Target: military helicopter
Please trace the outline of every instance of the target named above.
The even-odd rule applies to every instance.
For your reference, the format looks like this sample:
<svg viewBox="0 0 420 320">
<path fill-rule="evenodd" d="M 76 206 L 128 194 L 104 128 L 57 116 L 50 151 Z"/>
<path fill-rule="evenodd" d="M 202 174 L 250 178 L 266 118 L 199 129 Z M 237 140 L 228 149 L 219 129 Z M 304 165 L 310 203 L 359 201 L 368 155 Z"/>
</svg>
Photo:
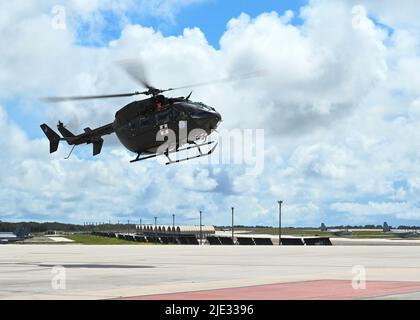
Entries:
<svg viewBox="0 0 420 320">
<path fill-rule="evenodd" d="M 128 74 L 148 90 L 121 94 L 65 97 L 53 97 L 41 98 L 44 102 L 56 103 L 66 101 L 76 101 L 128 97 L 140 95 L 151 96 L 144 100 L 131 102 L 117 111 L 113 122 L 94 129 L 85 128 L 83 133 L 75 135 L 59 121 L 57 127 L 62 136 L 58 134 L 45 123 L 40 126 L 50 143 L 50 153 L 56 152 L 60 141 L 64 141 L 73 146 L 66 159 L 69 158 L 75 146 L 83 144 L 93 144 L 93 157 L 100 154 L 104 143 L 103 136 L 115 133 L 122 144 L 130 151 L 137 154 L 136 158 L 130 161 L 132 163 L 164 155 L 168 158 L 167 165 L 210 155 L 218 147 L 216 142 L 206 142 L 207 137 L 217 129 L 222 120 L 221 114 L 214 108 L 199 102 L 190 101 L 191 93 L 186 97 L 167 98 L 162 94 L 166 92 L 247 78 L 261 75 L 259 71 L 235 77 L 192 85 L 166 89 L 157 89 L 147 81 L 141 64 L 129 62 L 121 64 Z M 199 150 L 195 156 L 174 160 L 169 155 L 191 149 Z M 202 151 L 202 147 L 210 147 L 209 151 Z"/>
</svg>

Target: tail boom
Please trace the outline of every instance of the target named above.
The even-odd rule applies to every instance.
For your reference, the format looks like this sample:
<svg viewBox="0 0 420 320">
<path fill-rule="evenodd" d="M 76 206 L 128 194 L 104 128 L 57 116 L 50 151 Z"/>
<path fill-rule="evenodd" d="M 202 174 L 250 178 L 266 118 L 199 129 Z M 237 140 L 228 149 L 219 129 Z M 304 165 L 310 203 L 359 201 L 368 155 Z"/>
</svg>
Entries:
<svg viewBox="0 0 420 320">
<path fill-rule="evenodd" d="M 114 132 L 114 129 L 112 123 L 106 125 L 95 129 L 88 128 L 84 129 L 85 132 L 79 135 L 75 135 L 65 128 L 63 124 L 60 121 L 57 126 L 58 130 L 64 136 L 61 137 L 53 130 L 47 125 L 43 124 L 40 126 L 44 133 L 50 141 L 50 153 L 56 152 L 60 141 L 66 141 L 70 145 L 74 146 L 84 144 L 93 144 L 93 156 L 99 155 L 101 152 L 104 140 L 103 140 L 102 136 L 110 134 Z"/>
</svg>

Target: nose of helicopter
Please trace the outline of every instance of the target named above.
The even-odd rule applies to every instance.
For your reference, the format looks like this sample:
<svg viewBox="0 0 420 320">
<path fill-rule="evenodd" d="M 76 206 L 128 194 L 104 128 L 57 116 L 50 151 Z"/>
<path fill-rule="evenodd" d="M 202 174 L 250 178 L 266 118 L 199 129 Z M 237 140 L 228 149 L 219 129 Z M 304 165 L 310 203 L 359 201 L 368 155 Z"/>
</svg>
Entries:
<svg viewBox="0 0 420 320">
<path fill-rule="evenodd" d="M 215 130 L 217 129 L 219 125 L 222 120 L 221 114 L 217 112 L 210 114 L 209 116 L 210 124 L 209 129 L 211 130 Z"/>
<path fill-rule="evenodd" d="M 195 117 L 195 121 L 200 124 L 199 125 L 200 127 L 204 129 L 210 134 L 212 130 L 216 130 L 220 124 L 222 120 L 220 113 L 213 111 L 215 112 L 209 112 L 201 113 L 199 117 Z"/>
<path fill-rule="evenodd" d="M 197 127 L 201 128 L 207 131 L 208 134 L 210 134 L 212 130 L 216 130 L 222 120 L 222 117 L 220 113 L 216 111 L 214 107 L 207 106 L 201 103 L 184 103 L 183 106 L 190 116 L 192 120 L 196 123 Z"/>
<path fill-rule="evenodd" d="M 216 130 L 222 120 L 222 116 L 217 112 L 209 112 L 206 116 L 206 122 L 208 123 L 208 127 L 209 131 L 214 130 Z"/>
</svg>

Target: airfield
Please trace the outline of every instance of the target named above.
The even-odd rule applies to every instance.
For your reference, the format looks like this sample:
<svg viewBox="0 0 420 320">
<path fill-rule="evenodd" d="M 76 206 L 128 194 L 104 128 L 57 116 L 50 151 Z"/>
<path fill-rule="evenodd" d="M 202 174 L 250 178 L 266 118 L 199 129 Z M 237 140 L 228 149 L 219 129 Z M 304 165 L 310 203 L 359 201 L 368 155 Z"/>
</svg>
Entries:
<svg viewBox="0 0 420 320">
<path fill-rule="evenodd" d="M 420 251 L 418 246 L 392 245 L 310 246 L 192 246 L 168 245 L 86 245 L 70 244 L 8 245 L 0 246 L 0 299 L 211 299 L 253 299 L 260 300 L 295 299 L 420 299 Z M 57 266 L 60 271 L 60 286 L 57 287 Z M 356 280 L 366 279 L 365 283 Z"/>
</svg>

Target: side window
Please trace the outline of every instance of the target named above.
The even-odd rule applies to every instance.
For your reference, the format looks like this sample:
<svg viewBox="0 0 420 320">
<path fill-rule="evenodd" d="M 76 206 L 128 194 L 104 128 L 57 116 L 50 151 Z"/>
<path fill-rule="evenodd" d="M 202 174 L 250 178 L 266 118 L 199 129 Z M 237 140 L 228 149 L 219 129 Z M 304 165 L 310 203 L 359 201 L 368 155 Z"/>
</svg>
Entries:
<svg viewBox="0 0 420 320">
<path fill-rule="evenodd" d="M 134 122 L 130 121 L 129 123 L 128 121 L 128 124 L 131 130 L 134 131 L 135 130 L 135 126 Z"/>
<path fill-rule="evenodd" d="M 148 126 L 152 125 L 152 122 L 151 117 L 140 117 L 139 122 L 140 128 L 148 127 Z"/>
<path fill-rule="evenodd" d="M 157 112 L 156 115 L 156 119 L 158 124 L 161 124 L 166 123 L 171 121 L 171 110 L 164 110 L 166 111 Z"/>
<path fill-rule="evenodd" d="M 179 121 L 180 119 L 180 115 L 179 111 L 175 110 L 177 109 L 172 109 L 171 112 L 171 120 L 174 121 Z"/>
</svg>

